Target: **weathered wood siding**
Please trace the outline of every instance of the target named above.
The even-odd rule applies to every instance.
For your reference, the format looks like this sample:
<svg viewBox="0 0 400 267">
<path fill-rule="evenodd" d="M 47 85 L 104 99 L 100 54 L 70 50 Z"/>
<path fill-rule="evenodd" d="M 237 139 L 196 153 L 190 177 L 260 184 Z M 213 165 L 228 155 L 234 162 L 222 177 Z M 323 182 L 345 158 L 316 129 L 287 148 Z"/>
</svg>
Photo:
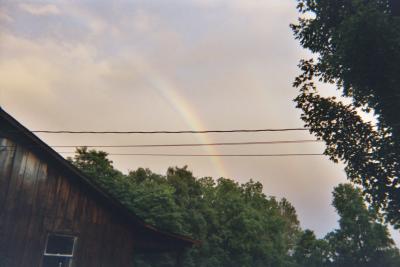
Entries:
<svg viewBox="0 0 400 267">
<path fill-rule="evenodd" d="M 6 266 L 11 267 L 18 266 L 25 267 L 40 266 L 48 233 L 62 233 L 76 235 L 78 239 L 73 263 L 74 267 L 101 267 L 132 266 L 134 234 L 131 226 L 118 214 L 105 204 L 99 203 L 90 191 L 86 189 L 38 157 L 27 148 L 20 146 L 4 138 L 0 138 L 1 146 L 10 146 L 6 148 L 0 147 L 0 260 L 6 260 Z"/>
</svg>

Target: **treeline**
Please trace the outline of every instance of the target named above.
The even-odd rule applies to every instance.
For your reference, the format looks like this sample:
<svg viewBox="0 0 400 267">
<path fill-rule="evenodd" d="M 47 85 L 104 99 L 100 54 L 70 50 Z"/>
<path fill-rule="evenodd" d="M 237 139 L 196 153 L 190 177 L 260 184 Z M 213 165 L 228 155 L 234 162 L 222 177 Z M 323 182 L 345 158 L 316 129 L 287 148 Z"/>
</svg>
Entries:
<svg viewBox="0 0 400 267">
<path fill-rule="evenodd" d="M 400 266 L 399 252 L 390 236 L 387 228 L 378 212 L 366 206 L 359 190 L 348 184 L 340 185 L 335 189 L 333 203 L 340 217 L 340 228 L 326 235 L 325 239 L 317 239 L 312 231 L 301 229 L 294 207 L 285 199 L 280 200 L 264 195 L 262 184 L 251 180 L 243 185 L 229 179 L 221 178 L 215 180 L 209 177 L 197 178 L 186 168 L 169 168 L 166 175 L 155 174 L 148 169 L 140 168 L 126 175 L 115 169 L 105 152 L 80 148 L 70 161 L 92 178 L 94 182 L 109 192 L 130 209 L 147 222 L 165 230 L 190 236 L 202 241 L 202 245 L 187 251 L 184 260 L 184 266 L 235 266 L 314 267 Z M 173 255 L 136 255 L 136 266 L 173 266 L 175 260 Z"/>
</svg>

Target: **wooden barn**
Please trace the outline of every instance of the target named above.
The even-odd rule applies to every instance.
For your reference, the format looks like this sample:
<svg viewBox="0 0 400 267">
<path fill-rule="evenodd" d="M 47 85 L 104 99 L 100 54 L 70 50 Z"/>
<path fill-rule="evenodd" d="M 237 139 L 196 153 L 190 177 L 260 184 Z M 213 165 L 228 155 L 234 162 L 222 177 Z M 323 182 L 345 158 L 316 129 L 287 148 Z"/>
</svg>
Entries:
<svg viewBox="0 0 400 267">
<path fill-rule="evenodd" d="M 134 254 L 138 252 L 158 253 L 163 252 L 173 252 L 179 255 L 184 249 L 193 246 L 197 241 L 181 236 L 159 230 L 147 224 L 109 195 L 98 188 L 81 172 L 8 114 L 0 108 L 0 267 L 23 267 L 113 267 L 132 266 Z M 176 264 L 180 264 L 179 256 Z"/>
</svg>

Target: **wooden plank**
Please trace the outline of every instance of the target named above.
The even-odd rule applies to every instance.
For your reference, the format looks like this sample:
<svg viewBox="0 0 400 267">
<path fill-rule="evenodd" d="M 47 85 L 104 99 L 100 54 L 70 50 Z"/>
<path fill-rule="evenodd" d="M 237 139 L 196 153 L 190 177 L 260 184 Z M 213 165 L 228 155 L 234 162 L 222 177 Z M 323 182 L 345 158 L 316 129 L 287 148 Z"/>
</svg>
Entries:
<svg viewBox="0 0 400 267">
<path fill-rule="evenodd" d="M 31 216 L 26 237 L 24 249 L 22 252 L 21 257 L 22 258 L 21 265 L 22 267 L 39 266 L 40 261 L 41 259 L 42 251 L 44 248 L 42 240 L 46 233 L 43 228 L 43 218 L 35 216 Z"/>
<path fill-rule="evenodd" d="M 41 164 L 38 172 L 36 188 L 36 194 L 34 198 L 33 205 L 32 209 L 34 210 L 37 216 L 44 216 L 44 210 L 46 205 L 47 195 L 49 190 L 48 175 L 47 170 L 48 166 L 45 162 L 41 162 Z"/>
<path fill-rule="evenodd" d="M 92 253 L 97 256 L 95 257 L 93 257 L 91 262 L 91 266 L 101 266 L 101 254 L 100 256 L 102 246 L 104 245 L 102 243 L 103 239 L 104 229 L 103 225 L 99 224 L 93 224 L 92 226 L 94 230 L 93 233 L 94 234 L 91 238 L 93 247 L 93 251 Z"/>
<path fill-rule="evenodd" d="M 88 197 L 87 200 L 87 202 L 85 208 L 85 216 L 87 220 L 87 222 L 92 223 L 94 223 L 95 208 L 96 206 L 93 200 L 94 199 L 92 199 Z"/>
<path fill-rule="evenodd" d="M 18 190 L 22 182 L 23 177 L 25 169 L 27 158 L 27 152 L 21 147 L 17 146 L 14 160 L 11 172 L 10 180 L 7 191 L 7 196 L 5 201 L 4 212 L 15 212 L 15 208 L 18 203 Z"/>
<path fill-rule="evenodd" d="M 40 233 L 40 236 L 37 241 L 37 246 L 35 250 L 34 259 L 35 260 L 32 261 L 40 263 L 38 265 L 39 267 L 42 261 L 45 248 L 47 241 L 48 228 L 47 227 L 45 221 L 46 223 L 46 218 L 43 216 L 39 216 L 38 227 L 39 225 L 38 233 Z"/>
<path fill-rule="evenodd" d="M 63 181 L 56 171 L 52 171 L 51 174 L 51 179 L 52 179 L 54 183 L 50 189 L 48 196 L 48 200 L 46 212 L 46 216 L 49 222 L 51 217 L 52 224 L 49 228 L 50 231 L 54 231 L 56 227 L 56 222 L 57 210 L 59 205 L 58 200 L 59 199 L 58 195 L 60 194 Z"/>
<path fill-rule="evenodd" d="M 9 188 L 12 174 L 12 170 L 14 162 L 15 156 L 15 150 L 13 151 L 8 151 L 0 152 L 0 162 L 1 166 L 0 173 L 0 240 L 6 240 L 6 233 L 8 230 L 6 223 L 7 221 L 7 216 L 4 211 Z M 6 255 L 6 246 L 7 246 L 6 242 L 0 242 L 0 259 L 5 259 Z M 6 139 L 2 139 L 1 144 L 5 146 L 8 145 L 13 145 L 10 141 Z"/>
<path fill-rule="evenodd" d="M 81 233 L 80 237 L 83 244 L 79 251 L 81 254 L 80 262 L 80 266 L 96 266 L 92 264 L 93 260 L 93 255 L 97 255 L 96 246 L 96 242 L 95 225 L 91 223 L 86 223 L 84 227 L 85 227 L 85 230 Z"/>
<path fill-rule="evenodd" d="M 6 249 L 6 255 L 17 267 L 21 257 L 17 255 L 23 250 L 26 232 L 29 222 L 25 215 L 19 215 L 16 208 L 22 200 L 18 198 L 20 186 L 21 186 L 25 172 L 28 158 L 27 151 L 17 146 L 16 157 L 13 167 L 6 203 L 4 210 L 6 214 L 6 223 L 4 229 L 5 235 L 5 240 L 8 240 Z"/>
<path fill-rule="evenodd" d="M 9 229 L 12 234 L 11 238 L 12 242 L 9 241 L 8 246 L 10 251 L 9 252 L 10 258 L 14 260 L 16 266 L 21 266 L 22 259 L 21 254 L 23 254 L 27 237 L 30 221 L 28 216 L 18 213 L 14 213 L 15 215 L 11 217 L 11 224 Z"/>
<path fill-rule="evenodd" d="M 14 146 L 16 146 L 11 140 L 4 138 L 0 138 L 0 169 L 3 169 L 8 158 L 9 158 L 9 154 L 14 154 L 16 147 Z"/>
<path fill-rule="evenodd" d="M 16 241 L 15 246 L 12 250 L 11 256 L 16 259 L 17 266 L 21 266 L 23 265 L 22 261 L 32 253 L 31 248 L 27 247 L 28 242 L 33 239 L 38 239 L 37 232 L 33 230 L 35 224 L 35 220 L 32 215 L 35 211 L 32 210 L 32 202 L 34 198 L 35 192 L 36 177 L 38 173 L 40 162 L 32 153 L 28 153 L 23 176 L 17 195 L 18 195 L 18 201 L 15 207 L 15 214 L 17 214 L 18 221 L 15 226 L 15 233 L 14 237 Z"/>
<path fill-rule="evenodd" d="M 124 223 L 124 224 L 120 232 L 122 236 L 122 243 L 123 241 L 122 248 L 123 252 L 122 253 L 121 258 L 123 262 L 122 262 L 120 266 L 132 266 L 133 262 L 133 252 L 134 254 L 133 245 L 133 239 L 131 234 L 130 227 Z"/>
<path fill-rule="evenodd" d="M 65 216 L 67 220 L 74 221 L 75 219 L 75 214 L 78 207 L 78 203 L 80 194 L 78 187 L 75 184 L 71 183 L 70 186 L 70 192 L 68 198 L 66 210 L 65 212 Z"/>
<path fill-rule="evenodd" d="M 78 200 L 77 207 L 74 214 L 74 229 L 75 231 L 79 231 L 78 229 L 82 228 L 82 224 L 86 221 L 86 217 L 84 213 L 86 208 L 87 202 L 87 197 L 83 194 L 81 190 L 79 190 L 79 193 L 77 198 Z"/>
<path fill-rule="evenodd" d="M 115 266 L 117 263 L 114 258 L 122 255 L 122 250 L 118 255 L 114 250 L 117 245 L 115 243 L 115 239 L 117 235 L 121 234 L 118 230 L 118 226 L 115 225 L 115 222 L 112 217 L 107 214 L 104 218 L 104 223 L 100 224 L 102 229 L 101 231 L 103 234 L 101 242 L 102 242 L 100 249 L 101 251 L 102 256 L 100 259 L 101 263 L 101 267 L 106 267 Z"/>
<path fill-rule="evenodd" d="M 28 155 L 28 160 L 21 189 L 19 194 L 21 199 L 18 214 L 24 217 L 27 222 L 26 229 L 23 229 L 23 233 L 25 233 L 23 242 L 23 246 L 19 254 L 22 255 L 21 259 L 20 266 L 28 266 L 34 264 L 33 256 L 38 253 L 38 247 L 34 245 L 40 238 L 39 225 L 38 227 L 39 219 L 37 216 L 37 212 L 34 207 L 34 204 L 37 192 L 37 183 L 38 177 L 40 170 L 41 165 L 43 165 L 39 159 L 31 153 L 29 157 Z M 40 264 L 37 261 L 36 264 Z"/>
<path fill-rule="evenodd" d="M 36 179 L 24 179 L 24 185 L 29 188 L 26 195 L 27 204 L 31 212 L 24 249 L 21 253 L 23 253 L 21 266 L 39 266 L 41 260 L 44 247 L 46 241 L 47 233 L 45 225 L 44 209 L 46 204 L 45 200 L 48 193 L 47 172 L 47 164 L 36 157 L 37 164 Z"/>
<path fill-rule="evenodd" d="M 55 223 L 56 221 L 55 229 L 58 231 L 70 231 L 72 227 L 68 221 L 67 220 L 65 215 L 66 215 L 67 204 L 71 187 L 70 183 L 66 179 L 64 176 L 59 176 L 59 178 L 61 182 L 59 189 L 57 193 L 57 199 L 54 201 L 57 203 L 55 213 L 56 218 Z"/>
<path fill-rule="evenodd" d="M 58 176 L 54 169 L 48 167 L 46 182 L 44 190 L 45 194 L 40 196 L 43 204 L 43 214 L 46 214 L 46 216 L 50 216 L 52 213 L 54 217 L 54 208 L 56 204 L 55 202 L 56 194 L 58 189 L 59 183 Z"/>
<path fill-rule="evenodd" d="M 15 149 L 11 150 L 4 148 L 0 148 L 0 216 L 2 214 L 6 199 L 10 181 L 11 179 L 11 175 L 15 154 Z M 14 145 L 11 141 L 7 139 L 1 138 L 0 145 L 3 146 L 12 146 Z"/>
<path fill-rule="evenodd" d="M 0 242 L 0 255 L 2 256 L 2 260 L 6 262 L 8 266 L 17 266 L 15 262 L 16 259 L 12 257 L 12 251 L 16 246 L 15 231 L 16 227 L 15 222 L 17 221 L 15 217 L 17 215 L 9 213 L 5 213 L 5 216 L 2 217 L 3 225 L 4 226 L 3 230 L 0 234 L 0 240 L 4 240 L 6 242 Z"/>
<path fill-rule="evenodd" d="M 37 176 L 40 164 L 40 162 L 33 154 L 28 152 L 26 155 L 26 161 L 25 168 L 18 193 L 18 202 L 16 205 L 15 209 L 18 216 L 18 223 L 16 229 L 17 231 L 15 236 L 16 242 L 16 247 L 13 254 L 17 259 L 18 266 L 22 266 L 22 262 L 25 258 L 20 255 L 25 255 L 25 251 L 30 252 L 30 249 L 26 247 L 28 242 L 33 238 L 37 238 L 37 232 L 33 232 L 35 221 L 32 215 L 32 201 L 34 197 L 35 193 L 36 176 Z"/>
<path fill-rule="evenodd" d="M 8 145 L 10 145 L 12 144 L 9 144 L 8 139 L 2 138 L 0 138 L 0 174 L 2 174 L 2 170 L 3 170 L 5 164 L 4 164 L 8 156 L 12 151 L 11 148 L 7 148 Z"/>
<path fill-rule="evenodd" d="M 84 263 L 86 243 L 85 241 L 86 241 L 83 237 L 86 230 L 83 224 L 81 224 L 81 232 L 79 233 L 77 243 L 75 248 L 74 257 L 74 266 L 85 266 Z"/>
<path fill-rule="evenodd" d="M 91 223 L 92 221 L 95 225 L 97 222 L 98 207 L 97 204 L 94 200 L 90 199 L 91 206 L 90 204 L 91 209 L 90 214 L 91 212 Z"/>
<path fill-rule="evenodd" d="M 20 267 L 23 257 L 20 256 L 24 254 L 24 252 L 27 240 L 29 240 L 29 233 L 31 220 L 30 219 L 32 212 L 31 208 L 27 204 L 31 198 L 30 194 L 33 194 L 32 186 L 32 182 L 34 183 L 38 167 L 39 166 L 38 161 L 34 156 L 23 149 L 21 149 L 22 153 L 22 157 L 16 157 L 17 161 L 14 165 L 12 179 L 10 183 L 10 189 L 7 200 L 7 207 L 9 215 L 8 218 L 8 229 L 4 229 L 10 233 L 8 240 L 13 240 L 8 243 L 9 255 L 16 265 Z M 29 182 L 24 185 L 24 182 Z"/>
<path fill-rule="evenodd" d="M 129 234 L 129 232 L 125 231 L 124 226 L 124 225 L 117 221 L 113 226 L 114 231 L 113 236 L 114 236 L 113 240 L 114 239 L 113 243 L 115 244 L 113 247 L 113 258 L 117 258 L 118 260 L 118 266 L 128 266 L 130 265 L 126 263 L 126 256 L 125 240 L 125 236 Z"/>
<path fill-rule="evenodd" d="M 18 203 L 16 208 L 17 212 L 26 214 L 30 214 L 36 211 L 32 211 L 34 199 L 35 199 L 37 187 L 37 178 L 39 170 L 41 163 L 39 159 L 32 153 L 27 153 L 27 161 L 22 181 L 20 187 L 18 191 Z"/>
</svg>

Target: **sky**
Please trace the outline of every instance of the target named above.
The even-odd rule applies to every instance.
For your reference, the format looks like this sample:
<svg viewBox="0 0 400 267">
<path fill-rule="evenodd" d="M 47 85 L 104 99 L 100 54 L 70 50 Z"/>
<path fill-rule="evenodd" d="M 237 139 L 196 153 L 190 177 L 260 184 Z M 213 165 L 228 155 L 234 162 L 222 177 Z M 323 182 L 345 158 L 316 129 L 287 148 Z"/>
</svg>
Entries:
<svg viewBox="0 0 400 267">
<path fill-rule="evenodd" d="M 293 101 L 298 92 L 290 85 L 298 73 L 297 64 L 300 59 L 313 57 L 300 47 L 288 26 L 297 20 L 296 4 L 295 0 L 169 0 L 15 1 L 0 0 L 0 106 L 31 130 L 113 130 L 120 131 L 245 129 L 302 127 L 303 123 Z M 333 187 L 347 180 L 341 164 L 334 164 L 325 156 L 278 158 L 168 157 L 110 156 L 117 168 L 125 172 L 144 166 L 158 173 L 165 173 L 169 166 L 187 166 L 197 176 L 227 177 L 242 183 L 252 179 L 262 182 L 267 195 L 287 198 L 296 208 L 302 227 L 312 229 L 320 238 L 337 227 L 338 218 L 331 204 Z M 314 139 L 309 132 L 297 132 L 273 133 L 178 135 L 60 135 L 38 134 L 48 145 L 106 145 L 196 143 Z M 102 149 L 110 153 L 174 153 L 219 154 L 323 153 L 324 146 L 319 142 L 306 144 L 179 148 L 114 148 Z M 333 88 L 321 85 L 324 94 L 337 94 Z M 59 152 L 73 152 L 65 148 Z M 396 232 L 396 241 L 400 240 Z"/>
</svg>

